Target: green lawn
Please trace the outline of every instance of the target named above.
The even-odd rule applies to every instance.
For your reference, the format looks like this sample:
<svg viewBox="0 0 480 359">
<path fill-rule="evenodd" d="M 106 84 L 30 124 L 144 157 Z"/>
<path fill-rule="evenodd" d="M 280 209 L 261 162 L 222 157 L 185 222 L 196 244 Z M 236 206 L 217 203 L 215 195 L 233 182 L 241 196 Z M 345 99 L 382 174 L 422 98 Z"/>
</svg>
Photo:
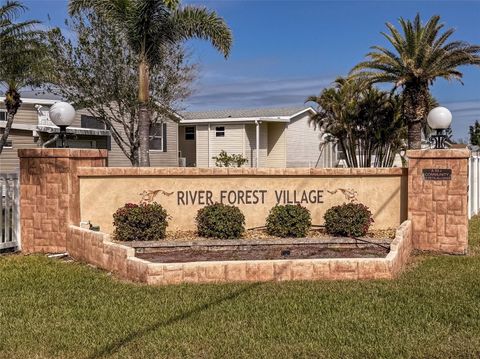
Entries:
<svg viewBox="0 0 480 359">
<path fill-rule="evenodd" d="M 191 285 L 156 287 L 123 283 L 102 272 L 83 265 L 52 260 L 39 256 L 9 256 L 0 258 L 0 358 L 7 358 L 230 358 L 235 357 L 276 358 L 292 357 L 327 358 L 471 358 L 480 356 L 480 235 L 480 218 L 471 221 L 472 256 L 417 256 L 411 268 L 396 281 L 322 282 L 302 282 L 220 285 Z"/>
</svg>

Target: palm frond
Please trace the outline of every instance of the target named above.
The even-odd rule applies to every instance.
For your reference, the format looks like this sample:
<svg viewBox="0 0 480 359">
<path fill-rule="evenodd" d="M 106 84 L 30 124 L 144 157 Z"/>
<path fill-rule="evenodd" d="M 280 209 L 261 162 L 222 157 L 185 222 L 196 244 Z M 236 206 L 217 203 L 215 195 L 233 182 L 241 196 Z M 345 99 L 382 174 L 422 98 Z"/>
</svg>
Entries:
<svg viewBox="0 0 480 359">
<path fill-rule="evenodd" d="M 11 21 L 19 16 L 28 9 L 28 8 L 18 1 L 7 1 L 4 5 L 0 6 L 0 19 L 4 20 Z"/>
<path fill-rule="evenodd" d="M 70 15 L 74 15 L 86 10 L 93 10 L 100 16 L 110 20 L 119 25 L 125 22 L 127 19 L 126 17 L 129 11 L 132 6 L 132 0 L 70 0 L 69 3 L 68 10 Z"/>
<path fill-rule="evenodd" d="M 171 22 L 178 32 L 179 37 L 183 39 L 194 38 L 204 39 L 211 41 L 212 45 L 226 57 L 229 55 L 233 41 L 232 34 L 230 29 L 221 17 L 218 16 L 214 11 L 210 11 L 206 9 L 192 6 L 187 6 L 173 13 Z"/>
<path fill-rule="evenodd" d="M 44 41 L 44 32 L 35 27 L 41 22 L 35 20 L 17 21 L 26 8 L 18 2 L 14 1 L 7 1 L 4 5 L 0 7 L 0 81 L 16 91 L 21 87 L 32 84 L 36 84 L 40 82 L 46 69 L 43 60 L 47 54 L 47 50 Z"/>
<path fill-rule="evenodd" d="M 373 46 L 371 51 L 366 55 L 367 59 L 354 67 L 350 73 L 354 74 L 361 72 L 372 81 L 379 82 L 387 81 L 395 84 L 418 83 L 431 83 L 438 77 L 442 77 L 448 80 L 461 78 L 460 72 L 457 67 L 467 65 L 480 65 L 480 46 L 470 44 L 460 41 L 448 42 L 455 29 L 444 29 L 444 24 L 440 23 L 440 17 L 436 15 L 431 17 L 424 25 L 421 21 L 421 17 L 418 13 L 412 21 L 401 18 L 399 20 L 401 32 L 392 24 L 386 23 L 388 33 L 381 33 L 393 47 L 393 51 L 380 46 Z M 367 71 L 368 75 L 363 72 Z"/>
</svg>

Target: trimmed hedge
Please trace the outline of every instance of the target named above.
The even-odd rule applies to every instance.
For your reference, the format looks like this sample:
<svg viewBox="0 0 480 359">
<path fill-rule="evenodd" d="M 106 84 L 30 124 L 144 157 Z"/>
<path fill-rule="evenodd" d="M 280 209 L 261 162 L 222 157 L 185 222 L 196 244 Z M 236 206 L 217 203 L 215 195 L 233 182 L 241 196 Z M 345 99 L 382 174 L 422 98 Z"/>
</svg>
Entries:
<svg viewBox="0 0 480 359">
<path fill-rule="evenodd" d="M 311 226 L 311 216 L 308 209 L 300 205 L 294 205 L 289 204 L 285 205 L 277 205 L 271 209 L 266 221 L 266 228 L 268 234 L 280 237 L 305 237 L 307 234 Z"/>
<path fill-rule="evenodd" d="M 114 239 L 120 241 L 148 241 L 164 239 L 165 238 L 168 216 L 167 211 L 159 204 L 155 202 L 147 204 L 136 204 L 128 203 L 116 211 L 113 216 L 114 220 Z"/>
<path fill-rule="evenodd" d="M 326 232 L 334 236 L 363 237 L 368 231 L 370 226 L 374 221 L 372 217 L 372 214 L 369 209 L 365 205 L 358 203 L 350 203 L 332 207 L 327 210 L 324 216 Z"/>
<path fill-rule="evenodd" d="M 219 203 L 214 203 L 216 204 L 208 205 L 198 211 L 196 218 L 198 235 L 205 237 L 212 237 L 222 239 L 232 239 L 239 238 L 245 230 L 244 226 L 245 224 L 245 217 L 238 207 L 234 206 L 231 206 Z"/>
</svg>

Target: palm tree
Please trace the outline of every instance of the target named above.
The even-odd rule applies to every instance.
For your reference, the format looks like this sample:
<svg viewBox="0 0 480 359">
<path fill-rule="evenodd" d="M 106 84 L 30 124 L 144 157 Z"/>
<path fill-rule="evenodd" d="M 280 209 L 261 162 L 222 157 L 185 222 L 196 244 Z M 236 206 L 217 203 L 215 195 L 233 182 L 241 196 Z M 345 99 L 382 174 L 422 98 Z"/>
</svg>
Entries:
<svg viewBox="0 0 480 359">
<path fill-rule="evenodd" d="M 400 112 L 400 103 L 399 96 L 383 91 L 378 90 L 369 83 L 355 78 L 346 78 L 338 77 L 332 87 L 324 89 L 319 96 L 311 96 L 305 102 L 315 102 L 317 106 L 317 113 L 311 116 L 310 121 L 327 135 L 327 141 L 337 143 L 345 155 L 345 160 L 348 167 L 391 167 L 397 154 L 404 145 L 406 131 Z"/>
<path fill-rule="evenodd" d="M 139 77 L 138 90 L 139 112 L 140 166 L 149 166 L 149 138 L 151 121 L 149 107 L 149 71 L 155 66 L 161 62 L 162 50 L 171 45 L 190 38 L 197 38 L 210 40 L 213 46 L 222 53 L 226 58 L 229 54 L 232 42 L 232 35 L 230 30 L 223 20 L 213 11 L 192 6 L 180 7 L 180 0 L 71 0 L 69 4 L 69 13 L 74 14 L 86 10 L 93 10 L 103 19 L 112 23 L 124 34 L 131 48 L 138 55 L 138 69 Z"/>
<path fill-rule="evenodd" d="M 46 70 L 44 61 L 46 52 L 42 38 L 43 33 L 34 27 L 40 22 L 33 20 L 20 22 L 16 21 L 21 14 L 28 9 L 18 1 L 7 1 L 4 5 L 0 6 L 0 82 L 6 89 L 4 102 L 7 110 L 7 119 L 3 133 L 0 139 L 0 155 L 7 140 L 16 114 L 22 103 L 20 93 L 20 89 L 26 86 L 35 86 L 39 85 Z"/>
<path fill-rule="evenodd" d="M 480 65 L 480 46 L 471 45 L 462 41 L 448 41 L 455 29 L 441 31 L 444 25 L 440 23 L 440 16 L 432 16 L 426 24 L 422 24 L 418 13 L 413 22 L 400 17 L 399 21 L 403 33 L 401 33 L 390 23 L 386 23 L 389 33 L 382 32 L 382 34 L 394 48 L 390 50 L 380 46 L 372 46 L 373 51 L 367 54 L 368 60 L 360 63 L 353 68 L 352 73 L 356 76 L 364 77 L 372 83 L 390 82 L 394 84 L 394 90 L 400 87 L 403 89 L 404 113 L 408 127 L 408 144 L 409 148 L 417 149 L 421 147 L 421 132 L 428 113 L 429 88 L 437 78 L 461 81 L 463 75 L 457 67 L 464 65 Z"/>
<path fill-rule="evenodd" d="M 363 89 L 363 84 L 359 81 L 347 78 L 339 77 L 334 81 L 333 86 L 325 89 L 321 92 L 319 96 L 311 96 L 307 98 L 305 102 L 315 102 L 318 106 L 316 114 L 311 116 L 310 122 L 317 126 L 328 136 L 327 140 L 333 142 L 337 142 L 346 157 L 345 159 L 348 167 L 360 167 L 356 155 L 356 146 L 358 135 L 356 123 L 358 119 L 358 104 L 361 99 L 361 93 Z"/>
</svg>

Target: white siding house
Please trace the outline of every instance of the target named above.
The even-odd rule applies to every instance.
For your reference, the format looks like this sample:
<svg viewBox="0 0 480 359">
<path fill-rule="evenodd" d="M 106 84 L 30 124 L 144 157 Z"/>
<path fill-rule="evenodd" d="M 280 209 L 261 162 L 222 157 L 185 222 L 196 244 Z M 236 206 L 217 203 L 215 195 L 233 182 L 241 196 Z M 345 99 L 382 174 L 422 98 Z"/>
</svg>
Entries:
<svg viewBox="0 0 480 359">
<path fill-rule="evenodd" d="M 215 160 L 211 158 L 216 156 L 223 150 L 230 154 L 240 154 L 247 158 L 249 167 L 335 167 L 338 163 L 335 148 L 330 144 L 324 144 L 322 132 L 309 123 L 310 116 L 316 112 L 312 107 L 305 108 L 278 108 L 256 109 L 224 110 L 200 112 L 188 112 L 182 113 L 179 125 L 179 150 L 180 162 L 184 162 L 187 166 L 208 167 L 215 167 Z"/>
</svg>

